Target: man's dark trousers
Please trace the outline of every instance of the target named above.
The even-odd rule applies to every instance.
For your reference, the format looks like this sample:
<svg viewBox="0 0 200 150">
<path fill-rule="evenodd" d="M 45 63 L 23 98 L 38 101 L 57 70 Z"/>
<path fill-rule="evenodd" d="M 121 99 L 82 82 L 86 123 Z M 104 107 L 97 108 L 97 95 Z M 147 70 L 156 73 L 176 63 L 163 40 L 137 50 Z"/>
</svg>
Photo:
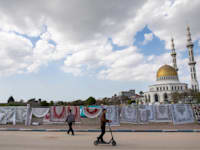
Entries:
<svg viewBox="0 0 200 150">
<path fill-rule="evenodd" d="M 98 140 L 104 141 L 103 138 L 103 137 L 105 133 L 105 125 L 102 125 L 101 128 L 101 134 L 98 138 Z"/>
<path fill-rule="evenodd" d="M 68 122 L 69 128 L 67 133 L 69 134 L 71 130 L 73 136 L 74 134 L 74 132 L 72 128 L 72 123 L 73 122 L 69 123 Z"/>
</svg>

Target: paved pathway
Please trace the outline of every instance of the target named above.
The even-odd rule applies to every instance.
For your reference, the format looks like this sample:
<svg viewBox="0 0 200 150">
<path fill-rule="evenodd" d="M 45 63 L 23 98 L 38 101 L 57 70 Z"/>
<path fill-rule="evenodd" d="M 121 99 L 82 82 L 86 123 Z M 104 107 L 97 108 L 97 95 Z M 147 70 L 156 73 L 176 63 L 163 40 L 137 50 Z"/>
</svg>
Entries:
<svg viewBox="0 0 200 150">
<path fill-rule="evenodd" d="M 163 150 L 161 149 L 170 150 L 200 150 L 200 133 L 141 133 L 114 133 L 114 135 L 118 145 L 114 147 L 110 145 L 104 145 L 94 146 L 93 143 L 94 140 L 99 133 L 95 133 L 85 132 L 78 133 L 74 136 L 70 136 L 63 132 L 14 132 L 0 131 L 0 149 L 3 150 L 36 150 L 34 149 L 41 150 L 113 150 L 111 149 L 120 150 Z M 107 133 L 105 139 L 108 140 L 111 134 Z"/>
</svg>

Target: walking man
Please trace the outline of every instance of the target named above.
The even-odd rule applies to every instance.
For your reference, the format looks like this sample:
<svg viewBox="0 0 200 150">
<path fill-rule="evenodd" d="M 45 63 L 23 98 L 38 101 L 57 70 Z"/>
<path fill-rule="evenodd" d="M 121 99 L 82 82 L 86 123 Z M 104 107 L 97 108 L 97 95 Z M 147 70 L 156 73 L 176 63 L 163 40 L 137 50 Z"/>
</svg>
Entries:
<svg viewBox="0 0 200 150">
<path fill-rule="evenodd" d="M 104 108 L 102 112 L 101 119 L 100 117 L 101 127 L 101 133 L 99 137 L 98 136 L 98 141 L 103 142 L 101 143 L 106 143 L 103 139 L 104 133 L 105 135 L 105 130 L 106 122 L 111 122 L 111 121 L 106 119 L 106 114 L 107 110 Z"/>
<path fill-rule="evenodd" d="M 69 112 L 68 117 L 67 115 L 66 121 L 68 124 L 69 128 L 67 132 L 69 134 L 71 131 L 73 136 L 74 136 L 74 132 L 72 126 L 73 122 L 75 122 L 75 117 L 72 113 L 70 108 Z"/>
</svg>

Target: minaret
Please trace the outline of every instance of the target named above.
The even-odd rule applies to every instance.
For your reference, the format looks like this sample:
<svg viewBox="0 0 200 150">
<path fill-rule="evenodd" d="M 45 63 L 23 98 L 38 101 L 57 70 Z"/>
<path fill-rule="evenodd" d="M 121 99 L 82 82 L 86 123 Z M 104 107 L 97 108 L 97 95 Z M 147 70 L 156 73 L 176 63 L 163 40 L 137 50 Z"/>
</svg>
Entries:
<svg viewBox="0 0 200 150">
<path fill-rule="evenodd" d="M 172 52 L 171 53 L 173 66 L 175 69 L 178 74 L 178 70 L 176 60 L 176 55 L 174 43 L 174 39 L 172 37 L 171 42 L 171 46 Z"/>
<path fill-rule="evenodd" d="M 191 79 L 191 86 L 192 90 L 199 91 L 199 87 L 197 79 L 195 66 L 196 64 L 195 59 L 194 61 L 193 48 L 194 44 L 192 42 L 190 30 L 190 28 L 188 25 L 187 30 L 187 46 L 189 53 L 189 63 L 188 63 L 190 67 Z"/>
</svg>

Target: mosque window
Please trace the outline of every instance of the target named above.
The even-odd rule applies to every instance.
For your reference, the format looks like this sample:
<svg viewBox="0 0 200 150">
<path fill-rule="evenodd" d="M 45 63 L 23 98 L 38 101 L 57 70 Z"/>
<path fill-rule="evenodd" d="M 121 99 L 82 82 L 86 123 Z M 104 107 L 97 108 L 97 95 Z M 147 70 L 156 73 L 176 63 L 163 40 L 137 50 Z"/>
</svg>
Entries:
<svg viewBox="0 0 200 150">
<path fill-rule="evenodd" d="M 156 102 L 160 101 L 157 99 L 159 99 L 157 94 L 154 95 L 155 102 Z"/>
<path fill-rule="evenodd" d="M 157 86 L 157 91 L 159 91 L 159 88 Z"/>
<path fill-rule="evenodd" d="M 173 91 L 173 87 L 172 85 L 172 89 Z"/>
<path fill-rule="evenodd" d="M 165 90 L 165 87 L 163 87 L 163 90 Z"/>
<path fill-rule="evenodd" d="M 151 99 L 150 95 L 148 95 L 149 103 L 151 100 Z"/>
<path fill-rule="evenodd" d="M 168 87 L 165 88 L 168 90 Z"/>
</svg>

